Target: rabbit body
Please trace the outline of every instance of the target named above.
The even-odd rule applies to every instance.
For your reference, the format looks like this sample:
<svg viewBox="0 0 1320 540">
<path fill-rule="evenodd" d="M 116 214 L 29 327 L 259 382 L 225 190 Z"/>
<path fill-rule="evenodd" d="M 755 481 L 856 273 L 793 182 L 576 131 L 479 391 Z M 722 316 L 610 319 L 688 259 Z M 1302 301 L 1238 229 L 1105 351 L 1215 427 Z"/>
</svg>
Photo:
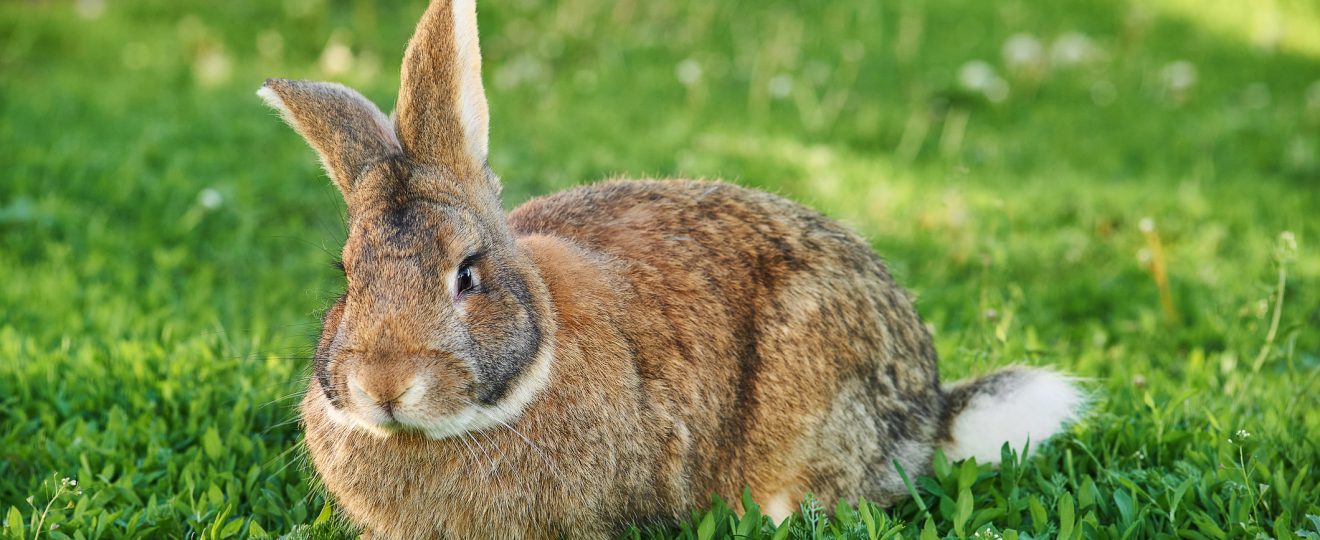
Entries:
<svg viewBox="0 0 1320 540">
<path fill-rule="evenodd" d="M 508 221 L 550 294 L 556 328 L 550 379 L 536 403 L 513 424 L 440 441 L 406 433 L 382 440 L 325 420 L 322 391 L 312 387 L 303 404 L 309 448 L 324 482 L 354 521 L 386 537 L 520 538 L 607 537 L 629 523 L 669 522 L 706 503 L 713 492 L 733 502 L 746 485 L 759 500 L 794 506 L 808 490 L 825 500 L 893 500 L 903 489 L 890 460 L 898 459 L 915 471 L 925 467 L 940 431 L 943 404 L 931 341 L 905 294 L 895 287 L 879 258 L 851 230 L 813 211 L 773 195 L 721 183 L 681 181 L 618 181 L 578 188 L 530 202 L 513 212 Z"/>
<path fill-rule="evenodd" d="M 501 205 L 499 180 L 487 164 L 487 114 L 472 0 L 433 0 L 407 47 L 395 115 L 387 116 L 359 93 L 334 83 L 269 78 L 257 93 L 311 144 L 347 203 L 349 232 L 342 254 L 347 290 L 326 313 L 301 409 L 307 446 L 318 477 L 348 519 L 369 535 L 385 538 L 608 538 L 632 524 L 673 523 L 717 494 L 737 505 L 744 486 L 777 521 L 789 515 L 808 491 L 824 501 L 893 501 L 905 492 L 895 463 L 913 475 L 927 470 L 937 447 L 954 459 L 996 460 L 1001 445 L 1043 441 L 1076 415 L 1083 397 L 1068 378 L 1039 369 L 1008 369 L 965 383 L 941 387 L 932 340 L 909 300 L 871 248 L 848 228 L 812 210 L 771 194 L 712 181 L 610 181 L 535 199 L 506 216 Z"/>
</svg>

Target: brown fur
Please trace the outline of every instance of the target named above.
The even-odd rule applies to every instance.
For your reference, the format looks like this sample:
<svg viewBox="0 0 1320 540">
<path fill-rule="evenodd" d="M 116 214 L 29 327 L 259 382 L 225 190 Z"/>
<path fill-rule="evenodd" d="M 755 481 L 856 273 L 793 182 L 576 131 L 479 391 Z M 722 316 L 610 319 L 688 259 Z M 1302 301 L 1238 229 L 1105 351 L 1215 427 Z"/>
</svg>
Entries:
<svg viewBox="0 0 1320 540">
<path fill-rule="evenodd" d="M 781 506 L 810 492 L 825 500 L 893 500 L 904 493 L 892 462 L 919 473 L 949 431 L 932 342 L 910 302 L 866 243 L 841 224 L 780 197 L 717 182 L 615 180 L 533 200 L 506 217 L 500 208 L 498 180 L 485 166 L 485 96 L 459 92 L 463 73 L 479 69 L 479 54 L 461 56 L 453 35 L 476 31 L 457 24 L 450 0 L 436 0 L 427 11 L 406 54 L 395 139 L 377 128 L 382 116 L 361 98 L 309 82 L 268 81 L 286 117 L 321 155 L 349 204 L 349 236 L 342 252 L 348 289 L 326 316 L 302 410 L 307 444 L 318 474 L 350 521 L 384 538 L 606 538 L 632 523 L 673 522 L 715 494 L 733 501 L 746 485 L 755 497 Z M 472 268 L 472 290 L 460 291 L 462 266 Z"/>
<path fill-rule="evenodd" d="M 407 48 L 402 66 L 401 83 L 396 112 L 400 140 L 406 153 L 416 161 L 449 166 L 460 178 L 476 178 L 485 166 L 485 117 L 487 113 L 484 96 L 474 105 L 480 109 L 475 113 L 484 119 L 472 132 L 465 128 L 460 110 L 452 105 L 459 101 L 463 75 L 474 76 L 476 91 L 481 92 L 479 52 L 474 41 L 466 59 L 460 56 L 461 44 L 457 43 L 453 1 L 436 1 L 429 6 Z M 482 149 L 474 156 L 469 150 L 474 143 Z M 475 26 L 469 30 L 475 41 Z"/>
<path fill-rule="evenodd" d="M 625 523 L 676 519 L 715 492 L 732 501 L 746 484 L 762 499 L 781 494 L 796 501 L 809 490 L 825 499 L 892 499 L 902 493 L 885 459 L 903 451 L 903 443 L 917 443 L 924 462 L 937 427 L 928 421 L 942 409 L 930 342 L 905 296 L 894 287 L 878 259 L 855 235 L 813 212 L 773 196 L 714 182 L 616 182 L 581 188 L 527 204 L 508 218 L 520 253 L 535 267 L 553 308 L 555 359 L 551 384 L 514 426 L 530 443 L 508 428 L 478 432 L 473 439 L 429 440 L 407 432 L 382 440 L 326 422 L 324 395 L 315 381 L 303 404 L 309 446 L 322 477 L 353 520 L 385 536 L 513 537 L 606 536 Z M 327 320 L 327 333 L 346 323 Z M 503 531 L 509 525 L 532 527 L 527 531 Z"/>
<path fill-rule="evenodd" d="M 313 147 L 321 156 L 325 169 L 342 192 L 349 192 L 352 182 L 362 173 L 362 169 L 382 156 L 399 152 L 399 143 L 390 129 L 390 122 L 371 102 L 353 90 L 339 84 L 279 79 L 268 79 L 263 87 L 280 101 L 271 105 L 279 108 L 289 122 Z"/>
</svg>

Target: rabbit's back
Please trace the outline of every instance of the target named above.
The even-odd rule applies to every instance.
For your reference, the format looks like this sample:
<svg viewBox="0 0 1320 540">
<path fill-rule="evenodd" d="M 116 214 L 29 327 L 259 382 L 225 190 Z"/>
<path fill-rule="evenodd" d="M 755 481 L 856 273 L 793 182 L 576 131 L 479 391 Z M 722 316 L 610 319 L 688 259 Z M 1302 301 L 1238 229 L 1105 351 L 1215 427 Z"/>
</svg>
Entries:
<svg viewBox="0 0 1320 540">
<path fill-rule="evenodd" d="M 606 321 L 627 335 L 642 387 L 639 398 L 655 409 L 656 417 L 671 419 L 661 461 L 683 461 L 681 478 L 668 488 L 677 507 L 702 503 L 707 492 L 735 497 L 744 485 L 751 485 L 758 499 L 796 501 L 808 488 L 821 496 L 885 499 L 902 493 L 890 463 L 895 458 L 919 471 L 927 461 L 943 408 L 932 343 L 905 293 L 896 287 L 879 257 L 854 232 L 815 211 L 771 194 L 717 182 L 679 181 L 615 181 L 572 189 L 528 202 L 508 216 L 515 236 L 544 235 L 567 239 L 614 269 L 629 308 Z"/>
</svg>

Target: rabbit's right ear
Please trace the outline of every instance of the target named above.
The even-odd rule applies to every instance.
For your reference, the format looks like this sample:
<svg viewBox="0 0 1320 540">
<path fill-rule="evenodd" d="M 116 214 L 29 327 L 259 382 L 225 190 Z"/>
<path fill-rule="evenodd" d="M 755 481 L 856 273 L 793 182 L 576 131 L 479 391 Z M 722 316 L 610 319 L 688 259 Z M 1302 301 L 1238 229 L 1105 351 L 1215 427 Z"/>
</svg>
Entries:
<svg viewBox="0 0 1320 540">
<path fill-rule="evenodd" d="M 373 103 L 357 92 L 342 85 L 333 83 L 279 79 L 268 79 L 257 93 L 268 104 L 279 111 L 281 115 L 318 153 L 325 169 L 339 189 L 347 196 L 364 168 L 385 157 L 400 154 L 401 150 L 391 122 Z"/>
<path fill-rule="evenodd" d="M 406 154 L 412 161 L 447 167 L 461 178 L 487 178 L 479 172 L 486 168 L 488 137 L 488 108 L 481 76 L 481 57 L 478 40 L 475 0 L 432 0 L 419 22 L 403 58 L 400 90 L 395 112 L 397 133 Z"/>
</svg>

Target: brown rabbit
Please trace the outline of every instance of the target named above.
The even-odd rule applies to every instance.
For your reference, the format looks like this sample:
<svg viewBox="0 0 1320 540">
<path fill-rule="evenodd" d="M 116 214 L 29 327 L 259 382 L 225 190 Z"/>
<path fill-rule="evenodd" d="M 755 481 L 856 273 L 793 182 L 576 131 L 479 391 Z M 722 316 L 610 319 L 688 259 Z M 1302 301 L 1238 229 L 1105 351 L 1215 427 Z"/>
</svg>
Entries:
<svg viewBox="0 0 1320 540">
<path fill-rule="evenodd" d="M 308 448 L 321 479 L 348 518 L 370 535 L 387 538 L 608 538 L 631 524 L 671 522 L 706 504 L 712 492 L 733 501 L 746 485 L 776 520 L 785 518 L 808 491 L 823 499 L 894 501 L 905 493 L 893 462 L 914 474 L 927 470 L 936 447 L 954 457 L 996 461 L 1001 445 L 1044 440 L 1075 415 L 1083 397 L 1067 378 L 1041 369 L 1012 368 L 969 383 L 940 386 L 933 343 L 911 303 L 867 244 L 845 226 L 774 195 L 712 181 L 611 181 L 534 200 L 506 216 L 501 208 L 499 180 L 487 165 L 487 119 L 473 0 L 436 0 L 430 5 L 406 51 L 395 119 L 388 118 L 360 94 L 337 84 L 271 79 L 257 92 L 312 144 L 347 202 L 349 235 L 342 256 L 348 290 L 326 314 L 302 411 Z"/>
</svg>

